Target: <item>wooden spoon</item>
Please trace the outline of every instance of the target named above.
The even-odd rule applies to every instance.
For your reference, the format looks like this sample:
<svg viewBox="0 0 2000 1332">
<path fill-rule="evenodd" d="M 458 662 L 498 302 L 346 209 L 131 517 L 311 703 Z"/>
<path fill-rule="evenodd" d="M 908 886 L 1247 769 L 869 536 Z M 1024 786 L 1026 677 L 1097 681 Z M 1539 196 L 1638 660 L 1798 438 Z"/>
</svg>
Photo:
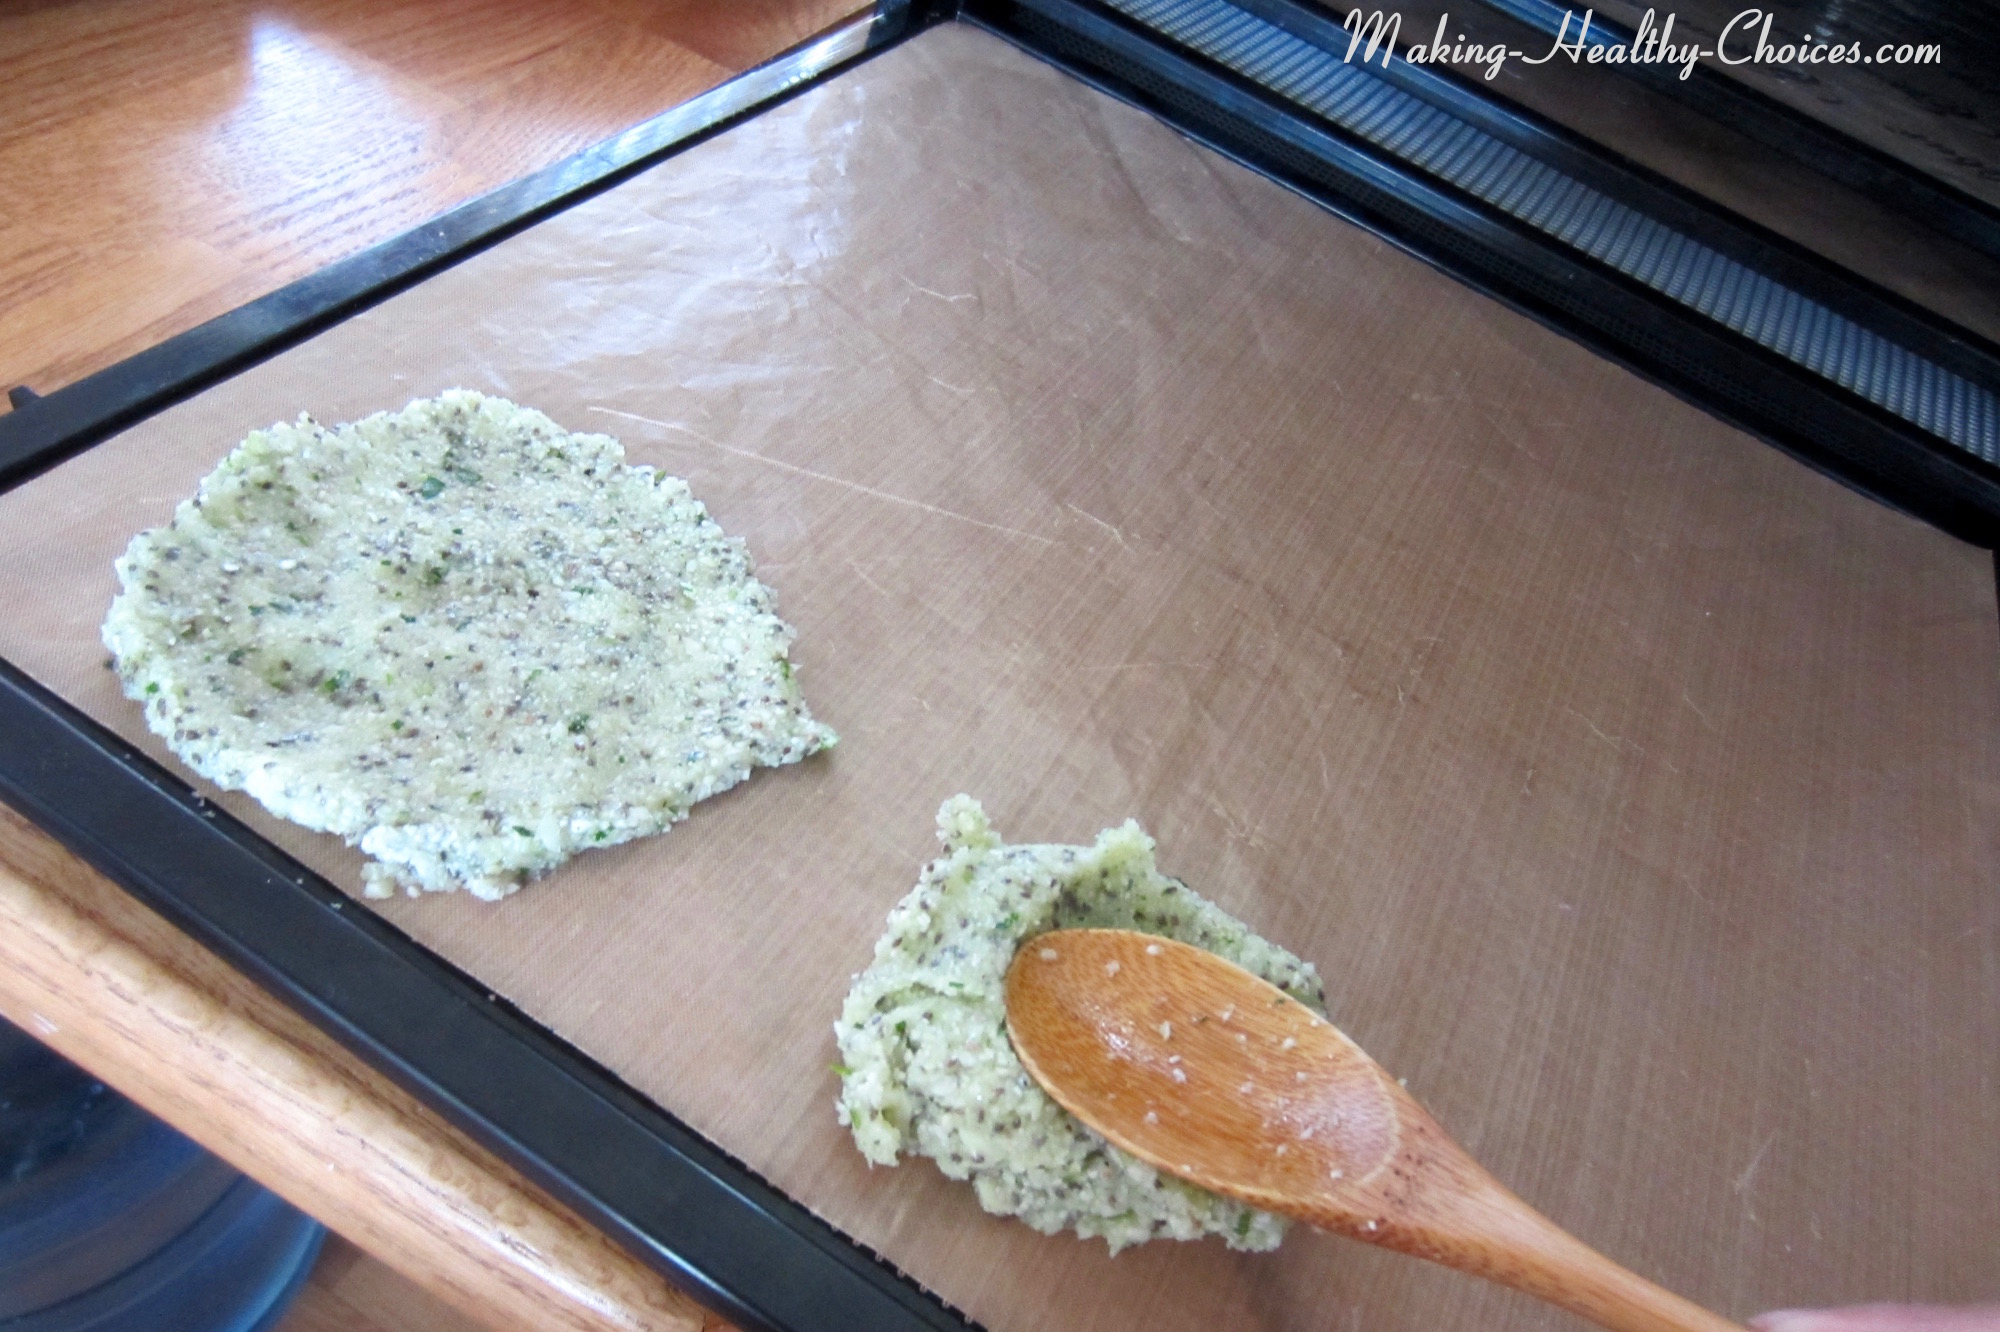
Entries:
<svg viewBox="0 0 2000 1332">
<path fill-rule="evenodd" d="M 1058 1103 L 1120 1148 L 1168 1173 L 1242 1202 L 1511 1286 L 1618 1332 L 1742 1332 L 1740 1327 L 1628 1272 L 1565 1233 L 1493 1179 L 1371 1058 L 1331 1024 L 1265 981 L 1202 949 L 1123 930 L 1071 930 L 1037 936 L 1020 949 L 1005 983 L 1008 1030 L 1025 1067 Z"/>
</svg>

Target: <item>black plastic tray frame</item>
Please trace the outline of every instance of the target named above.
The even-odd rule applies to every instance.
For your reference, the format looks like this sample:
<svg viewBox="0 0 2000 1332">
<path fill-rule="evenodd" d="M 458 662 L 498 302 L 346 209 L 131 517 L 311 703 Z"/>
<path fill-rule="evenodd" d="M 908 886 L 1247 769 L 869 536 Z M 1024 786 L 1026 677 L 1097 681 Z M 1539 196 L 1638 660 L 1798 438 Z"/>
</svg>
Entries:
<svg viewBox="0 0 2000 1332">
<path fill-rule="evenodd" d="M 1720 206 L 1674 180 L 1638 164 L 1533 111 L 1503 101 L 1449 67 L 1414 65 L 1400 59 L 1370 66 L 1379 78 L 1522 150 L 1531 157 L 1679 231 L 1990 390 L 2000 391 L 2000 349 L 1985 337 L 1832 262 L 1787 237 Z M 1344 52 L 1352 34 L 1325 9 L 1291 0 L 1230 0 L 1238 7 L 1327 50 Z M 2000 254 L 2000 213 L 1992 219 L 1996 254 Z M 1916 196 L 1900 191 L 1903 204 L 1914 208 Z M 1745 94 L 1769 102 L 1761 92 Z"/>
<path fill-rule="evenodd" d="M 554 1035 L 211 805 L 184 782 L 3 660 L 0 664 L 0 798 L 717 1310 L 746 1328 L 784 1332 L 964 1328 L 963 1319 Z M 1491 294 L 1845 479 L 1975 539 L 1999 532 L 2000 494 L 1980 491 L 1932 445 L 1905 438 L 1826 385 L 1602 270 L 1559 253 L 1542 238 L 1393 164 L 1086 0 L 921 0 L 889 4 L 626 134 L 44 398 L 28 398 L 0 423 L 0 487 L 11 487 L 136 422 L 947 17 L 966 17 L 1126 100 Z M 1538 127 L 1524 119 L 1510 131 L 1532 138 Z"/>
<path fill-rule="evenodd" d="M 1669 97 L 1930 228 L 1996 258 L 2000 258 L 2000 209 L 1887 153 L 1859 141 L 1703 62 L 1685 79 L 1664 65 L 1618 63 L 1604 67 Z M 1565 35 L 1564 18 L 1576 16 L 1553 0 L 1481 0 L 1488 7 L 1548 39 L 1577 40 L 1579 25 L 1573 22 Z M 1593 13 L 1589 41 L 1630 47 L 1635 35 L 1630 28 Z"/>
<path fill-rule="evenodd" d="M 42 395 L 30 385 L 9 389 L 15 410 L 0 416 L 0 491 L 11 487 L 162 409 L 283 350 L 558 212 L 564 210 L 803 91 L 951 14 L 953 7 L 934 0 L 877 0 L 862 17 L 835 25 L 776 58 L 588 149 L 458 207 L 401 235 L 342 260 L 75 383 Z"/>
<path fill-rule="evenodd" d="M 1860 491 L 1983 548 L 2000 547 L 2000 470 L 1733 331 L 1396 159 L 1093 0 L 965 0 L 963 14 L 1105 91 L 1149 111 L 1187 134 L 1374 232 L 1416 256 Z M 1912 340 L 1982 384 L 2000 383 L 1991 345 L 1660 178 L 1600 152 L 1546 122 L 1481 97 L 1464 82 L 1399 63 L 1391 75 L 1415 95 L 1451 110 L 1475 103 L 1481 127 L 1638 202 L 1643 200 L 1726 252 L 1748 254 L 1846 313 Z M 1231 0 L 1242 10 L 1289 19 L 1283 26 L 1300 34 L 1313 32 L 1313 6 L 1292 0 Z"/>
<path fill-rule="evenodd" d="M 206 801 L 186 783 L 8 663 L 0 660 L 0 798 L 83 858 L 746 1332 L 907 1332 L 968 1327 L 965 1320 L 543 1027 Z M 127 426 L 845 69 L 946 16 L 935 6 L 887 3 L 635 129 L 46 397 L 30 397 L 0 421 L 0 488 L 12 488 Z"/>
</svg>

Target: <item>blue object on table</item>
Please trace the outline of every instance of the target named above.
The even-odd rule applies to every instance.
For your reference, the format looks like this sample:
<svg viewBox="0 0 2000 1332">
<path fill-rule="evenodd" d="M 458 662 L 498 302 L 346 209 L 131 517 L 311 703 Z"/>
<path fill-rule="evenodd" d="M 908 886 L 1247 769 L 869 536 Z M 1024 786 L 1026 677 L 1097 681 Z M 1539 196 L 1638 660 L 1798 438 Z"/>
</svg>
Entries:
<svg viewBox="0 0 2000 1332">
<path fill-rule="evenodd" d="M 0 1332 L 260 1332 L 275 1323 L 298 1292 L 324 1239 L 324 1228 L 16 1029 L 0 1021 Z"/>
</svg>

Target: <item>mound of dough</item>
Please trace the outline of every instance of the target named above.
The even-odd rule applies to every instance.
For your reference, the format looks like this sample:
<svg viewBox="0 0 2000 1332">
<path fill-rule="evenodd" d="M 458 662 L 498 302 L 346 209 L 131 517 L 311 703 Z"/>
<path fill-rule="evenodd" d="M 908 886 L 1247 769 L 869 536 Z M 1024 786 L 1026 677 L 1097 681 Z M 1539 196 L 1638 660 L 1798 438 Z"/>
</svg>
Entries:
<svg viewBox="0 0 2000 1332">
<path fill-rule="evenodd" d="M 1196 1239 L 1215 1233 L 1236 1249 L 1269 1250 L 1281 1243 L 1287 1222 L 1164 1175 L 1113 1146 L 1055 1104 L 1022 1067 L 1005 1030 L 1004 977 L 1019 946 L 1036 935 L 1064 928 L 1123 928 L 1164 936 L 1207 949 L 1264 978 L 1324 1014 L 1323 986 L 1312 965 L 1254 935 L 1246 925 L 1156 869 L 1153 842 L 1134 821 L 1101 833 L 1093 846 L 1003 845 L 978 802 L 962 794 L 945 802 L 937 819 L 946 854 L 926 868 L 917 887 L 893 910 L 870 966 L 855 978 L 834 1031 L 843 1062 L 839 1114 L 870 1163 L 894 1166 L 901 1151 L 933 1157 L 947 1177 L 972 1180 L 982 1207 L 1051 1234 L 1065 1229 L 1106 1240 L 1112 1251 L 1154 1238 Z"/>
<path fill-rule="evenodd" d="M 786 656 L 792 636 L 739 542 L 725 535 L 680 479 L 624 462 L 616 439 L 564 431 L 543 414 L 471 392 L 456 391 L 330 430 L 307 418 L 254 433 L 223 460 L 166 526 L 137 535 L 116 567 L 122 586 L 102 630 L 127 694 L 143 703 L 147 722 L 191 768 L 226 789 L 243 789 L 279 816 L 344 837 L 369 854 L 368 895 L 463 888 L 495 900 L 582 850 L 664 831 L 698 801 L 746 779 L 754 767 L 792 763 L 836 740 L 808 714 Z"/>
</svg>

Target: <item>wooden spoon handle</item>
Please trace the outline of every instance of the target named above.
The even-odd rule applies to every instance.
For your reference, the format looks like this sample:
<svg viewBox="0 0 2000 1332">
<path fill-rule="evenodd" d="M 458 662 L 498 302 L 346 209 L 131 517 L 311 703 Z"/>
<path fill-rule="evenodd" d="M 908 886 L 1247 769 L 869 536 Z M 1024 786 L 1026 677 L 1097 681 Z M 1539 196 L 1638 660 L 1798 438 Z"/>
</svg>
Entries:
<svg viewBox="0 0 2000 1332">
<path fill-rule="evenodd" d="M 1567 1233 L 1489 1177 L 1487 1187 L 1466 1192 L 1450 1209 L 1455 1214 L 1440 1233 L 1386 1239 L 1387 1244 L 1530 1294 L 1615 1332 L 1745 1332 L 1741 1325 L 1719 1316 L 1632 1273 Z"/>
</svg>

